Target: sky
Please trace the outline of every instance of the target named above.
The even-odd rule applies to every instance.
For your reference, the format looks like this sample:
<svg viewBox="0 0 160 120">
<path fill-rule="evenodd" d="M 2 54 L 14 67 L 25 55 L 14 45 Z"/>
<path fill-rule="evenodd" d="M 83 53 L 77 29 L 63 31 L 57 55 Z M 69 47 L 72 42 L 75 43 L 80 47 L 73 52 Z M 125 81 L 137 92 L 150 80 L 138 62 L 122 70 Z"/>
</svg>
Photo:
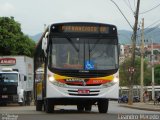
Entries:
<svg viewBox="0 0 160 120">
<path fill-rule="evenodd" d="M 113 24 L 117 26 L 118 30 L 128 30 L 132 31 L 131 27 L 129 25 L 124 18 L 116 6 L 111 0 L 0 0 L 0 17 L 8 17 L 13 16 L 15 20 L 21 24 L 22 31 L 26 34 L 29 35 L 34 35 L 43 32 L 45 23 L 47 25 L 48 25 L 52 23 L 67 22 L 98 22 L 102 23 Z M 144 18 L 144 23 L 145 27 L 152 25 L 151 27 L 160 23 L 160 6 L 157 7 L 156 6 L 160 4 L 160 0 L 141 0 L 140 4 L 139 25 L 141 24 L 142 18 Z M 133 27 L 134 21 L 134 13 L 136 8 L 137 0 L 114 0 L 128 20 Z M 156 24 L 152 24 L 157 21 L 159 20 Z M 142 13 L 146 11 L 149 11 L 145 13 Z M 155 9 L 151 9 L 155 7 Z"/>
</svg>

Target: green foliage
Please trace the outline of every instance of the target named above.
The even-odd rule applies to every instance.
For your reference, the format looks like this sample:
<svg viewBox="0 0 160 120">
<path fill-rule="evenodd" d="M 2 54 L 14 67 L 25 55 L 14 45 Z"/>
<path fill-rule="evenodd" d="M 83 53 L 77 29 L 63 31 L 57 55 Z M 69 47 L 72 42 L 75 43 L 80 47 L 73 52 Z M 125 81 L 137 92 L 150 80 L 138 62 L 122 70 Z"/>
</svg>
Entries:
<svg viewBox="0 0 160 120">
<path fill-rule="evenodd" d="M 160 65 L 156 65 L 158 66 L 155 66 L 154 70 L 155 78 L 155 85 L 160 85 Z"/>
<path fill-rule="evenodd" d="M 120 79 L 120 86 L 127 86 L 131 83 L 127 82 L 129 81 L 130 72 L 129 74 L 128 69 L 130 65 L 131 60 L 130 59 L 126 59 L 123 64 L 120 65 L 120 71 L 119 69 Z M 141 71 L 140 73 L 141 67 L 141 62 L 140 58 L 137 57 L 135 60 L 135 66 L 134 79 L 133 84 L 136 85 L 140 85 L 140 75 Z M 147 65 L 147 61 L 144 61 L 144 85 L 150 85 L 151 83 L 151 68 L 148 68 Z"/>
<path fill-rule="evenodd" d="M 120 86 L 127 86 L 128 85 L 129 75 L 128 69 L 130 61 L 131 60 L 127 59 L 124 61 L 125 62 L 121 64 L 120 67 L 119 72 L 120 82 Z"/>
<path fill-rule="evenodd" d="M 29 38 L 28 36 L 24 35 L 22 31 L 21 32 L 21 27 L 20 23 L 16 22 L 13 17 L 0 17 L 0 44 L 1 42 L 0 47 L 0 55 L 20 55 L 33 56 L 34 49 L 35 45 L 34 41 Z"/>
</svg>

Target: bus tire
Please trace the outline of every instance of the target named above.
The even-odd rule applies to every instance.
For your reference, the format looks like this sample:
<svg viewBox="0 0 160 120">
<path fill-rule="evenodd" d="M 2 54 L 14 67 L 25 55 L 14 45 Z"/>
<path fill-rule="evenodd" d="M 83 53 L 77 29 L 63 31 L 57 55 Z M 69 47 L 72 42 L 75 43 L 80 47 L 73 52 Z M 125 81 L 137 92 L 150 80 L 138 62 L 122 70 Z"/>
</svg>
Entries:
<svg viewBox="0 0 160 120">
<path fill-rule="evenodd" d="M 88 104 L 87 105 L 86 104 L 84 108 L 86 109 L 84 110 L 90 112 L 92 108 L 92 105 Z"/>
<path fill-rule="evenodd" d="M 51 113 L 54 112 L 54 106 L 50 100 L 48 99 L 46 99 L 45 101 L 45 105 L 44 109 L 45 107 L 45 112 L 47 113 Z"/>
<path fill-rule="evenodd" d="M 84 111 L 84 105 L 77 105 L 77 110 L 80 112 Z"/>
<path fill-rule="evenodd" d="M 2 102 L 1 104 L 0 102 L 0 106 L 7 106 L 7 103 L 6 102 Z"/>
<path fill-rule="evenodd" d="M 109 103 L 108 99 L 101 99 L 103 100 L 99 100 L 98 103 L 98 107 L 99 113 L 107 113 L 108 109 L 108 105 Z"/>
<path fill-rule="evenodd" d="M 36 111 L 42 111 L 43 101 L 41 100 L 37 100 L 36 103 Z"/>
</svg>

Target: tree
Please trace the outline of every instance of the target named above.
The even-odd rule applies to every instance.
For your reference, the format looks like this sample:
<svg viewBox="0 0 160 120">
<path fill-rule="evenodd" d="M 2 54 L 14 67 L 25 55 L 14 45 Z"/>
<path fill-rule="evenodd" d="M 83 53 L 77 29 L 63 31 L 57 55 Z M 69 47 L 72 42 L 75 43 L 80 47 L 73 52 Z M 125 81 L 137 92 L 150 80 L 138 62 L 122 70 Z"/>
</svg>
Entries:
<svg viewBox="0 0 160 120">
<path fill-rule="evenodd" d="M 155 85 L 160 85 L 160 65 L 156 65 L 155 68 L 154 72 L 155 78 Z"/>
<path fill-rule="evenodd" d="M 20 23 L 16 22 L 13 17 L 0 17 L 0 44 L 1 42 L 0 47 L 0 55 L 22 55 L 33 56 L 33 54 L 34 50 L 33 52 L 35 46 L 35 42 L 28 37 L 29 36 L 24 35 L 22 31 L 21 32 L 21 27 Z"/>
<path fill-rule="evenodd" d="M 128 73 L 129 61 L 130 63 L 129 59 L 126 59 L 120 66 L 119 72 L 120 82 L 120 86 L 128 86 L 129 72 Z"/>
<path fill-rule="evenodd" d="M 120 66 L 119 75 L 120 73 L 120 86 L 128 86 L 129 84 L 129 78 L 130 72 L 129 74 L 128 69 L 130 66 L 130 59 L 126 59 Z M 136 57 L 135 62 L 135 66 L 134 70 L 135 68 L 134 79 L 133 84 L 136 85 L 140 85 L 140 65 L 141 61 L 140 63 L 140 58 Z M 144 61 L 144 85 L 149 85 L 151 82 L 151 70 L 149 67 L 148 69 L 147 62 L 148 61 Z"/>
</svg>

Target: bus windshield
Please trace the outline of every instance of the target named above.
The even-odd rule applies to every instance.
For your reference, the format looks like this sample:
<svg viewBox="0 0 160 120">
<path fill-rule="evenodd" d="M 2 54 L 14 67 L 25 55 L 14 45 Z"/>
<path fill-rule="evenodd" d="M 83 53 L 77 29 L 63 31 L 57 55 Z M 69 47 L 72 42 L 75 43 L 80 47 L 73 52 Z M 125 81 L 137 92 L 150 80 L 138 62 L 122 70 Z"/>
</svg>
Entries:
<svg viewBox="0 0 160 120">
<path fill-rule="evenodd" d="M 54 37 L 56 38 L 52 38 L 49 55 L 50 57 L 50 67 L 53 68 L 61 69 L 65 69 L 70 70 L 68 69 L 83 70 L 108 70 L 117 69 L 118 67 L 118 58 L 117 41 L 116 39 L 108 38 L 71 38 L 67 37 L 63 38 Z"/>
<path fill-rule="evenodd" d="M 14 73 L 0 73 L 0 82 L 9 83 L 13 83 L 18 82 L 18 74 Z"/>
</svg>

